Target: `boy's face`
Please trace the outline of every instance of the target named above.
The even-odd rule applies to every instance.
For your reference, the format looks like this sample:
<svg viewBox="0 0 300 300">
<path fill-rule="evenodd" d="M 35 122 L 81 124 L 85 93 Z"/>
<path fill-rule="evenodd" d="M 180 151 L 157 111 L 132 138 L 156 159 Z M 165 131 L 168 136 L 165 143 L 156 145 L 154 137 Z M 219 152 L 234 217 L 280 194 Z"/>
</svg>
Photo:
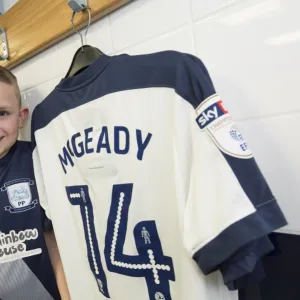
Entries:
<svg viewBox="0 0 300 300">
<path fill-rule="evenodd" d="M 28 114 L 28 109 L 26 108 L 21 109 L 18 99 L 16 95 L 15 86 L 2 82 L 0 82 L 0 158 L 6 155 L 10 149 L 16 141 L 18 136 L 19 129 L 23 127 Z"/>
</svg>

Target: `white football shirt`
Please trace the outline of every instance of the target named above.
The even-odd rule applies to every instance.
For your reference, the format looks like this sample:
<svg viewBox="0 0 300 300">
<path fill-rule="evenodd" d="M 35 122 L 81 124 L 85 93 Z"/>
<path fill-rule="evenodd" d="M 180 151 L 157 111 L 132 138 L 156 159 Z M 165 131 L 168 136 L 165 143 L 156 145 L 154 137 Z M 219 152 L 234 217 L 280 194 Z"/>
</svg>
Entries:
<svg viewBox="0 0 300 300">
<path fill-rule="evenodd" d="M 32 120 L 33 158 L 41 204 L 53 223 L 71 295 L 72 300 L 124 299 L 139 300 L 197 300 L 236 299 L 235 283 L 244 280 L 254 269 L 260 258 L 273 248 L 266 235 L 287 223 L 255 161 L 247 144 L 215 90 L 206 68 L 199 59 L 191 55 L 170 51 L 145 55 L 102 56 L 86 70 L 72 78 L 63 79 L 49 96 L 35 108 Z"/>
</svg>

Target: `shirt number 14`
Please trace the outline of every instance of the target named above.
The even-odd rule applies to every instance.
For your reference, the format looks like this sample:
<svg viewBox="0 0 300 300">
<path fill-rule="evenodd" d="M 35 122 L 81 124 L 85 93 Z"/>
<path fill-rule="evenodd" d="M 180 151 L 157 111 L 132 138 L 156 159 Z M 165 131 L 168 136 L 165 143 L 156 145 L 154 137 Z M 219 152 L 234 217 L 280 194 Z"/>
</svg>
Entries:
<svg viewBox="0 0 300 300">
<path fill-rule="evenodd" d="M 123 254 L 123 250 L 126 236 L 130 205 L 132 197 L 133 184 L 122 184 L 113 186 L 111 204 L 107 225 L 104 254 L 108 271 L 132 277 L 144 277 L 148 288 L 149 300 L 171 300 L 169 280 L 175 281 L 175 276 L 172 258 L 164 255 L 161 244 L 155 221 L 142 221 L 136 224 L 133 233 L 138 255 L 129 255 Z M 100 291 L 105 297 L 110 298 L 107 279 L 104 270 L 102 266 L 99 245 L 95 230 L 93 206 L 89 194 L 88 185 L 66 186 L 67 195 L 71 204 L 80 208 L 85 235 L 89 265 L 98 285 Z"/>
</svg>

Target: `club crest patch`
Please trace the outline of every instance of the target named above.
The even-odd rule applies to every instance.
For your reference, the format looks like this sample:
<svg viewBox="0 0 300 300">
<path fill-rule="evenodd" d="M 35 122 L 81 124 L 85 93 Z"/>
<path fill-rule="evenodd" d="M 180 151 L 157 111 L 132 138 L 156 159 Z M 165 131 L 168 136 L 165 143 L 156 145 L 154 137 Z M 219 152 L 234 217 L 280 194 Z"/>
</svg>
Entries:
<svg viewBox="0 0 300 300">
<path fill-rule="evenodd" d="M 26 211 L 32 209 L 38 204 L 38 200 L 36 199 L 33 200 L 30 185 L 34 185 L 34 181 L 27 178 L 22 178 L 24 179 L 19 179 L 15 180 L 5 183 L 3 187 L 1 187 L 1 192 L 7 191 L 8 199 L 11 205 L 12 206 L 5 206 L 5 210 L 10 212 L 11 213 L 18 213 Z"/>
<path fill-rule="evenodd" d="M 242 135 L 239 131 L 231 116 L 224 106 L 223 102 L 218 95 L 213 95 L 202 102 L 196 109 L 196 115 L 197 113 L 196 121 L 201 131 L 206 131 L 212 140 L 215 144 L 222 152 L 226 154 L 238 158 L 247 159 L 253 157 L 252 152 L 249 148 L 246 141 Z"/>
</svg>

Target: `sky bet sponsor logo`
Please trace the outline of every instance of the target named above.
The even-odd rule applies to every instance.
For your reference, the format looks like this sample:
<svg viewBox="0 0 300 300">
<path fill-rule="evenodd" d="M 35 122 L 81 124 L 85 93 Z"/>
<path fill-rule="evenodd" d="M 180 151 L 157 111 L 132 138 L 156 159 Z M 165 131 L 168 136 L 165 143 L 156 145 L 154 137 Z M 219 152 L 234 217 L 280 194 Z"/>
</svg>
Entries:
<svg viewBox="0 0 300 300">
<path fill-rule="evenodd" d="M 219 96 L 216 94 L 202 101 L 198 108 L 195 110 L 197 115 L 196 120 L 197 124 L 203 132 L 207 133 L 213 142 L 219 149 L 221 152 L 233 157 L 241 159 L 245 159 L 252 158 L 252 153 L 242 135 L 235 124 L 231 115 L 225 108 L 223 103 Z"/>
<path fill-rule="evenodd" d="M 197 122 L 201 130 L 202 130 L 214 121 L 220 117 L 228 113 L 228 111 L 224 108 L 223 104 L 224 103 L 220 100 L 211 105 L 200 113 L 197 119 Z"/>
</svg>

